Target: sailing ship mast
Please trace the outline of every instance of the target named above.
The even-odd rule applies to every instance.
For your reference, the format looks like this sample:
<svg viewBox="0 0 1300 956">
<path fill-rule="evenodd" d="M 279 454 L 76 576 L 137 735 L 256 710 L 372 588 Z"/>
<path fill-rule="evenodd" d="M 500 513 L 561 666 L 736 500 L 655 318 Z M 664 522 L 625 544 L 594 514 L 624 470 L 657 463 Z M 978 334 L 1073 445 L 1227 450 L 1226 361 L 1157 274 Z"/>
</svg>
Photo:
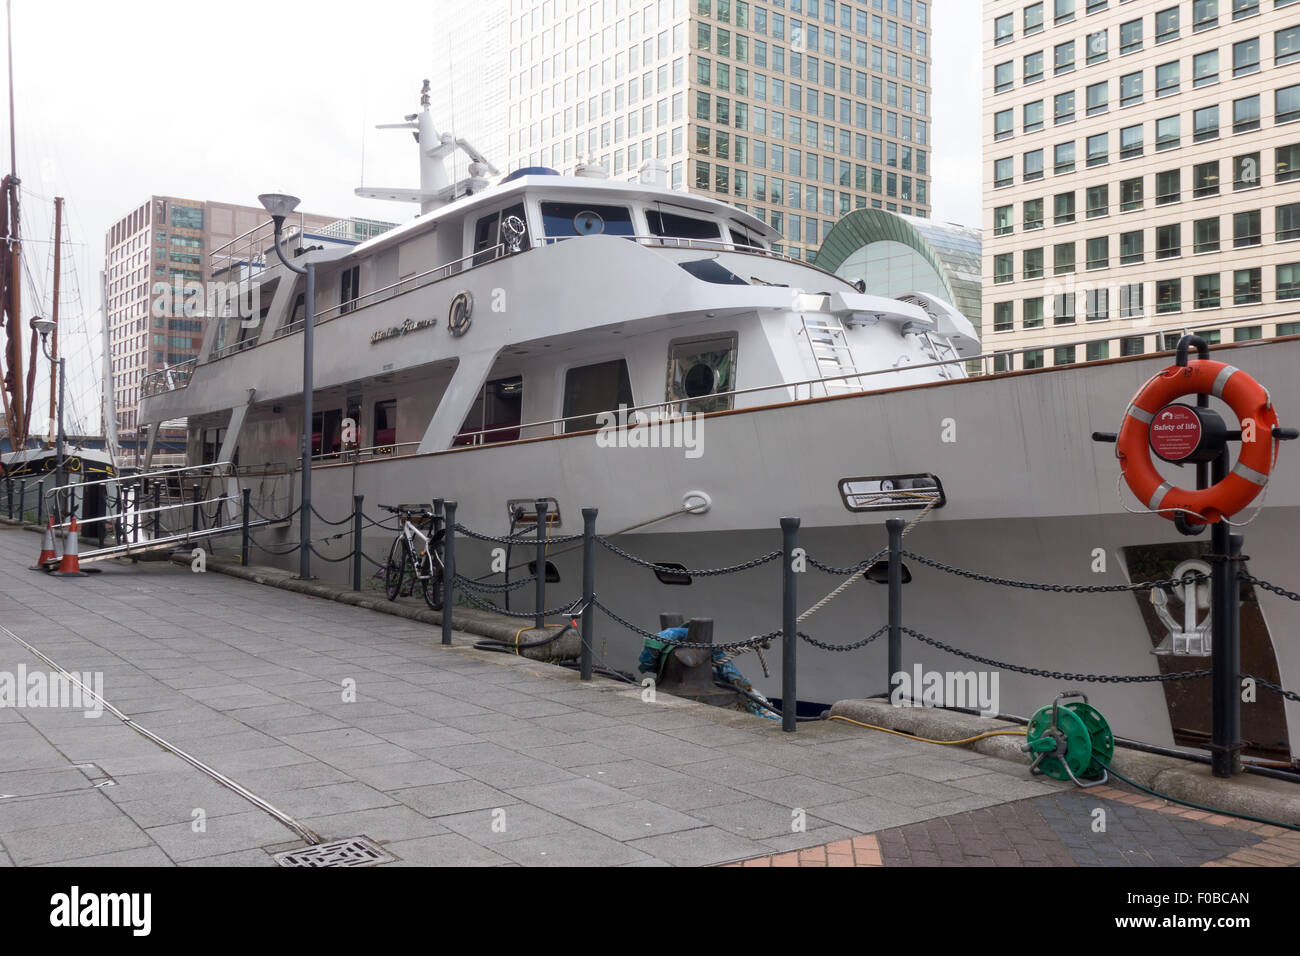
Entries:
<svg viewBox="0 0 1300 956">
<path fill-rule="evenodd" d="M 64 201 L 62 197 L 55 197 L 55 234 L 53 256 L 53 296 L 51 317 L 55 325 L 50 336 L 51 353 L 50 358 L 50 394 L 48 428 L 49 441 L 54 442 L 56 435 L 57 382 L 58 357 L 61 262 L 62 212 Z M 33 365 L 36 352 L 33 348 Z"/>
<path fill-rule="evenodd" d="M 4 213 L 8 231 L 7 240 L 0 250 L 0 322 L 6 329 L 5 362 L 0 363 L 0 392 L 4 397 L 4 409 L 11 450 L 16 451 L 25 446 L 27 429 L 24 414 L 27 407 L 24 396 L 21 308 L 21 253 L 19 215 L 19 181 L 16 171 L 16 150 L 11 16 L 11 0 L 6 1 L 8 53 L 9 106 L 11 152 L 11 171 L 0 184 L 4 197 Z"/>
</svg>

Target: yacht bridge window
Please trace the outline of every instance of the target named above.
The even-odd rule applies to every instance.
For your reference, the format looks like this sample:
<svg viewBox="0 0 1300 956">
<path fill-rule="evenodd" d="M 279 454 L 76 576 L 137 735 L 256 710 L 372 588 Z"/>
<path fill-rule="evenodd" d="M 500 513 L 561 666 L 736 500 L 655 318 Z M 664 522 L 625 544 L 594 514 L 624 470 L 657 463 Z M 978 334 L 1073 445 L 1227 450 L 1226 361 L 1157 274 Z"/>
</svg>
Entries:
<svg viewBox="0 0 1300 956">
<path fill-rule="evenodd" d="M 714 221 L 675 214 L 656 209 L 646 210 L 647 222 L 652 235 L 668 238 L 687 239 L 721 239 L 719 224 Z"/>
<path fill-rule="evenodd" d="M 527 221 L 524 204 L 520 203 L 479 218 L 475 225 L 473 248 L 473 265 L 477 266 L 490 261 L 505 253 L 501 247 L 507 237 L 502 236 L 501 223 L 513 216 L 523 223 L 525 231 L 519 246 L 520 250 L 528 248 Z"/>
<path fill-rule="evenodd" d="M 546 238 L 550 239 L 589 235 L 633 236 L 635 232 L 629 207 L 620 206 L 547 201 L 540 203 L 543 226 Z"/>
</svg>

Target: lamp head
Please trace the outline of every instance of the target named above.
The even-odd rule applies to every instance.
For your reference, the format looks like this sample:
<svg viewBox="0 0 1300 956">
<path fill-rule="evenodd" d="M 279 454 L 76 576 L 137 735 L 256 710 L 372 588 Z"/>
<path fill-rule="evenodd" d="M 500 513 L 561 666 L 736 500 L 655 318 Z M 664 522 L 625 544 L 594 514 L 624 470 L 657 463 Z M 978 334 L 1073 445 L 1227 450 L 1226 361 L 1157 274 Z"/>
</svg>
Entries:
<svg viewBox="0 0 1300 956">
<path fill-rule="evenodd" d="M 300 201 L 297 197 L 285 194 L 275 193 L 259 194 L 259 200 L 278 226 L 289 215 L 294 211 Z"/>
<path fill-rule="evenodd" d="M 30 321 L 30 327 L 40 335 L 44 339 L 55 329 L 56 323 L 49 318 L 33 317 Z"/>
</svg>

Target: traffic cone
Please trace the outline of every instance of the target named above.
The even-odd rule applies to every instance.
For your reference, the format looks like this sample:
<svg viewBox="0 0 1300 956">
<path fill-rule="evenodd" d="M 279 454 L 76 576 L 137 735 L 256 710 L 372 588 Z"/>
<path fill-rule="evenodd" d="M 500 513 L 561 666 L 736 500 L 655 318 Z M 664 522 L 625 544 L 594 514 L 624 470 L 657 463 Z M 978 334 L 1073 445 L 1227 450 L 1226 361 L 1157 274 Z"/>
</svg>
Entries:
<svg viewBox="0 0 1300 956">
<path fill-rule="evenodd" d="M 66 536 L 64 553 L 57 568 L 53 573 L 57 576 L 88 576 L 79 568 L 78 540 L 79 526 L 75 516 L 73 514 Z"/>
<path fill-rule="evenodd" d="M 55 539 L 53 518 L 50 514 L 43 536 L 42 548 L 36 565 L 31 566 L 31 570 L 51 570 L 49 565 L 59 560 L 55 547 Z"/>
</svg>

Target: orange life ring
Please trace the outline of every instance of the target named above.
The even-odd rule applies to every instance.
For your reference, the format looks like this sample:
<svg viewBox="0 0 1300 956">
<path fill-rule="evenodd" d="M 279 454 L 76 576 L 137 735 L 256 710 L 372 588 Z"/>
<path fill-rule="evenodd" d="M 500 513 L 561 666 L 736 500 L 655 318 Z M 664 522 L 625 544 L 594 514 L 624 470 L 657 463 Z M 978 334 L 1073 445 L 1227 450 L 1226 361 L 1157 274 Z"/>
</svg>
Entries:
<svg viewBox="0 0 1300 956">
<path fill-rule="evenodd" d="M 1215 523 L 1246 508 L 1265 489 L 1272 466 L 1275 441 L 1272 431 L 1279 421 L 1266 389 L 1245 372 L 1225 363 L 1208 360 L 1192 360 L 1185 366 L 1172 366 L 1148 381 L 1130 403 L 1117 439 L 1117 454 L 1124 479 L 1136 497 L 1150 509 L 1173 521 L 1176 513 L 1183 513 L 1190 524 Z M 1151 459 L 1150 430 L 1155 415 L 1177 398 L 1196 394 L 1213 395 L 1229 405 L 1244 429 L 1248 421 L 1254 421 L 1254 441 L 1243 440 L 1237 462 L 1223 480 L 1202 491 L 1180 488 L 1162 478 Z"/>
</svg>

